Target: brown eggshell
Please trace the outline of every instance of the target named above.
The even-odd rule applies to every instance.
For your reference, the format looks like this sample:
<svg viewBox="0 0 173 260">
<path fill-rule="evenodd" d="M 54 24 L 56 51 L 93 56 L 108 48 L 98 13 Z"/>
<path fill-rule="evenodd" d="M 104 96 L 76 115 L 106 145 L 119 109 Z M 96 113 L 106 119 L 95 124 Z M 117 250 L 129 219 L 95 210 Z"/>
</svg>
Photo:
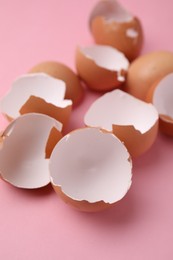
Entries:
<svg viewBox="0 0 173 260">
<path fill-rule="evenodd" d="M 72 100 L 74 105 L 78 104 L 82 99 L 84 92 L 83 88 L 77 76 L 70 68 L 63 64 L 59 62 L 53 61 L 44 61 L 46 62 L 42 62 L 34 66 L 29 72 L 30 73 L 37 73 L 42 72 L 47 74 L 55 78 L 63 80 L 66 84 L 66 90 L 65 97 L 66 99 L 70 99 Z"/>
<path fill-rule="evenodd" d="M 173 53 L 168 51 L 157 51 L 155 52 L 151 52 L 147 54 L 143 55 L 139 57 L 130 64 L 127 77 L 126 83 L 125 90 L 132 95 L 142 100 L 146 100 L 148 92 L 152 85 L 157 81 L 168 74 L 172 72 L 173 72 Z"/>
<path fill-rule="evenodd" d="M 158 132 L 158 120 L 150 130 L 143 134 L 141 134 L 141 132 L 137 130 L 132 126 L 125 126 L 113 125 L 113 132 L 121 141 L 122 139 L 129 152 L 133 157 L 137 157 L 146 152 L 153 144 L 157 136 Z"/>
<path fill-rule="evenodd" d="M 90 212 L 102 210 L 112 206 L 123 198 L 130 188 L 132 181 L 132 164 L 130 156 L 124 144 L 114 135 L 105 131 L 103 131 L 97 128 L 84 128 L 82 129 L 78 129 L 63 137 L 55 147 L 51 155 L 49 164 L 51 183 L 57 194 L 68 204 L 80 210 Z"/>
<path fill-rule="evenodd" d="M 52 185 L 55 191 L 62 199 L 66 204 L 68 204 L 76 209 L 77 209 L 84 212 L 96 212 L 104 210 L 114 205 L 114 204 L 105 203 L 104 201 L 94 202 L 96 203 L 91 203 L 85 200 L 81 201 L 78 201 L 73 199 L 69 197 L 63 193 L 60 187 L 53 185 Z"/>
<path fill-rule="evenodd" d="M 140 20 L 134 16 L 121 5 L 118 1 L 114 0 L 101 0 L 95 5 L 90 15 L 89 20 L 89 24 L 91 32 L 97 44 L 101 44 L 113 46 L 125 54 L 125 55 L 130 61 L 137 57 L 140 52 L 143 42 L 143 32 Z"/>
<path fill-rule="evenodd" d="M 171 106 L 169 105 L 168 104 L 172 103 L 172 107 L 173 105 L 172 101 L 173 95 L 173 73 L 170 73 L 153 84 L 149 90 L 147 94 L 146 101 L 154 104 L 159 113 L 159 127 L 161 131 L 162 132 L 167 135 L 172 136 L 173 136 L 173 117 L 171 116 Z M 169 108 L 168 110 L 167 106 L 167 104 Z M 166 113 L 170 113 L 170 114 L 166 114 Z M 160 95 L 159 93 L 160 90 Z M 164 109 L 162 108 L 165 107 Z"/>
<path fill-rule="evenodd" d="M 98 91 L 108 91 L 117 88 L 124 83 L 126 77 L 126 73 L 128 68 L 128 61 L 122 54 L 121 59 L 124 59 L 125 66 L 124 66 L 119 70 L 117 71 L 112 69 L 107 69 L 106 66 L 104 67 L 99 66 L 94 59 L 93 59 L 86 54 L 85 55 L 85 50 L 81 48 L 77 48 L 76 53 L 76 66 L 78 73 L 80 77 L 87 85 L 90 89 Z M 106 51 L 107 51 L 109 47 L 113 54 L 116 50 L 113 48 L 106 46 L 93 46 L 94 49 L 95 48 L 102 48 Z M 105 58 L 105 64 L 109 62 L 109 58 Z M 118 61 L 119 57 L 117 57 Z M 121 78 L 122 80 L 119 79 Z"/>
<path fill-rule="evenodd" d="M 96 17 L 92 22 L 91 26 L 91 30 L 96 43 L 99 44 L 109 45 L 116 48 L 120 51 L 124 53 L 127 58 L 131 61 L 135 59 L 139 54 L 142 48 L 143 42 L 143 33 L 140 21 L 139 22 L 138 18 L 134 18 L 130 21 L 125 23 L 118 23 L 114 21 L 110 22 L 106 22 L 104 18 L 102 17 Z"/>
<path fill-rule="evenodd" d="M 20 111 L 19 111 L 21 115 L 29 113 L 33 113 L 35 112 L 47 115 L 52 117 L 59 121 L 63 124 L 63 128 L 65 128 L 67 125 L 71 113 L 72 107 L 73 106 L 69 105 L 65 107 L 58 107 L 46 102 L 41 98 L 33 96 L 31 96 L 21 108 Z"/>
<path fill-rule="evenodd" d="M 132 157 L 137 157 L 141 155 L 149 149 L 152 145 L 156 139 L 158 131 L 158 113 L 155 107 L 151 104 L 142 101 L 126 93 L 121 90 L 117 89 L 107 93 L 98 98 L 89 108 L 85 115 L 84 120 L 86 126 L 94 127 L 98 127 L 106 130 L 115 134 L 126 146 L 129 152 Z"/>
<path fill-rule="evenodd" d="M 0 173 L 3 180 L 19 188 L 32 189 L 44 187 L 50 183 L 49 166 L 49 158 L 53 149 L 57 142 L 61 139 L 62 135 L 61 132 L 62 128 L 62 124 L 54 119 L 48 116 L 41 114 L 33 113 L 21 116 L 16 119 L 8 125 L 1 135 L 3 139 L 3 144 L 0 150 Z M 54 138 L 54 140 L 50 139 Z"/>
</svg>

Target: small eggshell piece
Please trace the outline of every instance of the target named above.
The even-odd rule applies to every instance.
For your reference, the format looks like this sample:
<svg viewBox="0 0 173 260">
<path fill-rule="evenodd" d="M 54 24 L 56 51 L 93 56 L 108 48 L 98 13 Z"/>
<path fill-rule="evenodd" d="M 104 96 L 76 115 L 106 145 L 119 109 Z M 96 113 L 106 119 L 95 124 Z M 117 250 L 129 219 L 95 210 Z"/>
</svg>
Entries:
<svg viewBox="0 0 173 260">
<path fill-rule="evenodd" d="M 79 103 L 82 99 L 84 92 L 83 88 L 78 77 L 77 76 L 70 68 L 63 64 L 59 62 L 53 61 L 46 61 L 38 64 L 31 68 L 32 69 L 28 72 L 31 73 L 40 73 L 42 72 L 47 74 L 53 77 L 64 81 L 66 85 L 65 97 L 66 99 L 70 99 L 73 101 L 73 105 L 75 105 Z"/>
<path fill-rule="evenodd" d="M 86 83 L 88 87 L 94 90 L 101 91 L 106 91 L 111 90 L 118 87 L 123 84 L 126 78 L 126 73 L 129 66 L 129 62 L 123 53 L 110 46 L 94 45 L 95 46 L 77 48 L 76 55 L 76 65 L 78 73 L 82 80 Z"/>
<path fill-rule="evenodd" d="M 155 140 L 158 130 L 158 114 L 154 106 L 152 105 L 137 99 L 127 93 L 120 90 L 114 90 L 110 92 L 105 94 L 96 100 L 90 107 L 86 113 L 84 119 L 85 125 L 92 127 L 98 127 L 114 133 L 120 140 L 124 142 L 131 156 L 136 157 L 142 154 L 149 149 Z"/>
<path fill-rule="evenodd" d="M 50 170 L 51 182 L 56 192 L 61 196 L 64 201 L 77 208 L 83 211 L 96 211 L 104 209 L 112 205 L 124 197 L 131 185 L 132 171 L 132 165 L 129 154 L 124 146 L 118 138 L 111 134 L 96 128 L 85 128 L 73 131 L 61 139 L 54 149 L 50 158 Z"/>
<path fill-rule="evenodd" d="M 0 171 L 2 179 L 8 182 L 14 186 L 19 188 L 32 189 L 39 188 L 45 186 L 50 182 L 49 170 L 48 163 L 49 165 L 49 160 L 46 155 L 46 146 L 48 151 L 52 151 L 54 145 L 55 147 L 55 142 L 49 141 L 51 132 L 54 127 L 58 133 L 58 138 L 56 138 L 57 143 L 62 136 L 61 134 L 62 124 L 54 119 L 45 115 L 37 114 L 28 114 L 20 117 L 15 120 L 9 125 L 3 133 L 3 144 L 0 150 Z"/>
</svg>

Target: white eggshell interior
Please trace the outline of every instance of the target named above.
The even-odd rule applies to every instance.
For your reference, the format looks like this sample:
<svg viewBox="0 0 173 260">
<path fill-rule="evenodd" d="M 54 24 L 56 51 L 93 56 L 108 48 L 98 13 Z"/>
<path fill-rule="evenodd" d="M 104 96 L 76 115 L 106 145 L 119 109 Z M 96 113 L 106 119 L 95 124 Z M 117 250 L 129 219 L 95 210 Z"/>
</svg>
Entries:
<svg viewBox="0 0 173 260">
<path fill-rule="evenodd" d="M 154 92 L 153 99 L 153 103 L 154 105 L 157 109 L 159 113 L 159 114 L 166 115 L 172 118 L 173 118 L 173 73 L 170 73 L 161 80 L 158 84 Z"/>
<path fill-rule="evenodd" d="M 49 169 L 48 165 L 49 163 L 49 159 L 45 159 L 45 152 L 46 146 L 51 129 L 54 127 L 60 132 L 62 128 L 62 124 L 50 117 L 40 114 L 27 114 L 20 117 L 11 123 L 3 133 L 4 137 L 3 145 L 0 151 L 0 171 L 2 178 L 13 185 L 17 187 L 24 188 L 37 188 L 42 187 L 46 185 L 50 182 Z"/>
<path fill-rule="evenodd" d="M 46 101 L 46 102 L 62 108 L 72 104 L 72 100 L 64 100 L 65 93 L 66 89 L 66 85 L 62 80 L 56 79 L 44 73 L 35 73 L 23 75 L 18 78 L 14 81 L 11 89 L 7 95 L 1 100 L 0 105 L 0 109 L 2 113 L 7 115 L 12 118 L 17 118 L 20 114 L 19 112 L 21 108 L 28 100 L 32 96 L 41 98 Z"/>
<path fill-rule="evenodd" d="M 138 99 L 118 89 L 112 91 L 105 94 L 99 98 L 91 105 L 89 109 L 86 113 L 84 119 L 85 125 L 93 127 L 99 127 L 108 131 L 112 131 L 112 124 L 116 125 L 133 126 L 137 130 L 141 132 L 142 134 L 146 132 L 155 124 L 158 119 L 158 113 L 154 106 Z"/>
<path fill-rule="evenodd" d="M 107 203 L 113 203 L 121 199 L 126 193 L 130 187 L 132 174 L 131 170 L 132 166 L 129 160 L 129 155 L 124 145 L 112 134 L 108 133 L 104 133 L 98 129 L 94 128 L 85 128 L 73 132 L 62 138 L 53 151 L 50 160 L 50 167 L 51 181 L 54 185 L 59 186 L 66 195 L 75 200 L 80 201 L 85 200 L 92 203 L 99 201 L 103 201 Z"/>
<path fill-rule="evenodd" d="M 127 71 L 129 66 L 129 62 L 123 53 L 114 48 L 110 46 L 102 45 L 96 45 L 92 46 L 83 48 L 81 46 L 80 50 L 87 58 L 93 60 L 99 67 L 112 71 L 121 72 L 119 71 L 123 70 Z M 126 77 L 119 75 L 118 81 L 124 81 Z"/>
<path fill-rule="evenodd" d="M 132 20 L 133 18 L 133 16 L 122 6 L 115 0 L 102 0 L 97 3 L 92 12 L 89 20 L 91 25 L 92 20 L 96 17 L 99 16 L 105 17 L 106 22 L 110 22 L 114 21 L 119 23 L 128 22 Z"/>
</svg>

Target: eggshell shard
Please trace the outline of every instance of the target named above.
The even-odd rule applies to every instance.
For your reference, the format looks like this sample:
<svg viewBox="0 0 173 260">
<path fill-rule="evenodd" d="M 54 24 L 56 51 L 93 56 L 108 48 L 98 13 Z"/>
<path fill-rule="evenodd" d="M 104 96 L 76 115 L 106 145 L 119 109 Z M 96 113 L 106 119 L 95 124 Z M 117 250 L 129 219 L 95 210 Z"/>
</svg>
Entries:
<svg viewBox="0 0 173 260">
<path fill-rule="evenodd" d="M 55 129 L 58 134 L 58 138 L 56 137 L 57 142 L 62 136 L 61 134 L 62 124 L 50 117 L 44 115 L 38 114 L 28 114 L 18 118 L 11 123 L 6 129 L 3 133 L 3 145 L 0 151 L 0 170 L 1 176 L 4 180 L 8 182 L 14 186 L 20 188 L 32 189 L 39 188 L 45 186 L 50 183 L 49 166 L 48 168 L 49 160 L 45 157 L 49 157 L 46 154 L 46 149 L 50 152 L 55 144 L 55 140 L 54 142 L 50 141 L 51 133 L 52 129 Z M 55 137 L 55 131 L 54 134 Z"/>
<path fill-rule="evenodd" d="M 131 185 L 132 171 L 132 165 L 129 154 L 126 149 L 119 139 L 112 134 L 100 130 L 96 128 L 86 128 L 82 129 L 79 129 L 70 133 L 61 139 L 54 149 L 50 158 L 50 170 L 51 182 L 55 190 L 61 197 L 64 201 L 77 208 L 83 211 L 95 211 L 102 210 L 112 205 L 124 197 Z"/>
<path fill-rule="evenodd" d="M 148 101 L 152 102 L 154 106 L 155 106 L 159 114 L 160 120 L 159 122 L 160 130 L 164 133 L 168 135 L 173 136 L 173 73 L 170 73 L 164 77 L 159 81 L 153 84 L 153 85 L 150 89 L 147 96 L 147 101 Z"/>
<path fill-rule="evenodd" d="M 66 125 L 68 121 L 71 112 L 72 100 L 64 100 L 65 90 L 65 83 L 61 80 L 56 79 L 46 74 L 42 73 L 37 73 L 35 74 L 29 74 L 23 75 L 16 79 L 13 84 L 11 89 L 7 95 L 1 100 L 0 105 L 1 112 L 6 115 L 8 119 L 14 119 L 22 114 L 35 112 L 36 113 L 42 113 L 52 117 Z"/>
<path fill-rule="evenodd" d="M 86 113 L 84 119 L 85 125 L 92 127 L 98 127 L 106 130 L 113 133 L 122 141 L 123 141 L 132 157 L 136 157 L 142 154 L 148 150 L 154 142 L 156 138 L 158 130 L 158 113 L 153 105 L 142 101 L 137 99 L 130 95 L 120 90 L 112 90 L 114 91 L 105 94 L 99 98 L 94 102 Z"/>
<path fill-rule="evenodd" d="M 40 73 L 42 72 L 47 74 L 53 77 L 64 81 L 66 85 L 65 97 L 66 99 L 70 99 L 73 101 L 73 105 L 75 105 L 79 103 L 82 99 L 84 94 L 84 91 L 79 79 L 78 78 L 77 76 L 70 68 L 63 64 L 59 62 L 51 61 L 44 61 L 46 62 L 42 62 L 34 66 L 29 72 L 32 73 Z"/>
<path fill-rule="evenodd" d="M 126 73 L 129 66 L 129 62 L 122 52 L 120 52 L 114 48 L 109 46 L 95 45 L 94 46 L 77 48 L 76 55 L 76 65 L 78 73 L 81 79 L 84 80 L 88 87 L 94 90 L 101 91 L 106 91 L 111 90 L 118 87 L 123 84 L 126 78 Z"/>
<path fill-rule="evenodd" d="M 172 72 L 173 72 L 173 54 L 172 52 L 164 51 L 157 51 L 155 52 L 151 52 L 147 54 L 143 55 L 139 57 L 130 64 L 127 77 L 125 90 L 132 95 L 140 99 L 145 101 L 149 90 L 155 82 L 156 82 L 168 74 Z"/>
<path fill-rule="evenodd" d="M 103 0 L 99 1 L 93 9 L 90 16 L 89 21 L 91 32 L 97 44 L 109 45 L 116 48 L 125 54 L 125 55 L 130 61 L 137 57 L 141 50 L 143 43 L 143 31 L 141 23 L 139 19 L 135 17 L 116 1 L 114 0 Z"/>
</svg>

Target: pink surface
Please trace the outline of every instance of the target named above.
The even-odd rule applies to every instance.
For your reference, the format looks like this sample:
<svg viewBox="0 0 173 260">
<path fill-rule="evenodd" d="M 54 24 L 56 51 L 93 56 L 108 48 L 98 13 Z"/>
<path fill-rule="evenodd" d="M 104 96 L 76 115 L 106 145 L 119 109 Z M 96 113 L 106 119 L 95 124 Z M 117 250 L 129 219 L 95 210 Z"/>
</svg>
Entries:
<svg viewBox="0 0 173 260">
<path fill-rule="evenodd" d="M 19 190 L 0 180 L 0 259 L 8 260 L 39 259 L 61 259 L 66 260 L 91 259 L 146 260 L 173 260 L 173 206 L 172 202 L 173 194 L 173 140 L 160 134 L 151 150 L 144 155 L 134 161 L 134 173 L 132 187 L 125 198 L 113 208 L 101 213 L 90 214 L 78 212 L 67 205 L 59 199 L 50 186 L 43 189 L 32 191 Z M 91 9 L 97 1 L 93 0 L 74 0 L 24 1 L 18 0 L 10 1 L 1 1 L 0 9 L 0 97 L 9 89 L 11 83 L 16 77 L 25 72 L 38 62 L 49 59 L 58 60 L 74 68 L 74 56 L 76 45 L 86 45 L 94 42 L 88 30 L 87 21 Z M 173 17 L 172 13 L 173 2 L 168 0 L 147 0 L 143 1 L 135 0 L 122 0 L 121 2 L 130 10 L 141 18 L 145 33 L 145 42 L 143 53 L 153 50 L 164 49 L 173 51 L 173 36 L 172 31 Z M 90 103 L 96 98 L 97 94 L 88 92 L 82 104 L 74 110 L 70 123 L 69 130 L 83 126 L 83 116 Z M 5 121 L 1 116 L 0 121 L 0 129 L 6 125 Z"/>
</svg>

